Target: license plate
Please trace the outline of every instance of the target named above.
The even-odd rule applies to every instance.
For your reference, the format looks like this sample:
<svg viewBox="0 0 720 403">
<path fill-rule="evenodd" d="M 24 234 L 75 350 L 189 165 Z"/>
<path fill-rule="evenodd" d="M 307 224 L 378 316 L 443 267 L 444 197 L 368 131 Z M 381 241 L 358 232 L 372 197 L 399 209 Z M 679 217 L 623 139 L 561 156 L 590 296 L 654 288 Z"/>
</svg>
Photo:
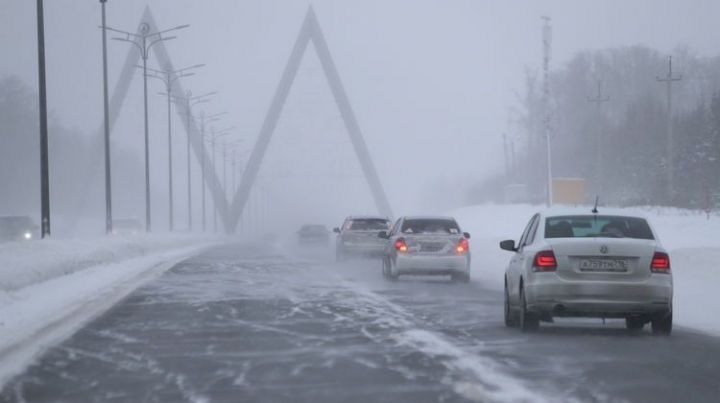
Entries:
<svg viewBox="0 0 720 403">
<path fill-rule="evenodd" d="M 628 264 L 627 260 L 623 259 L 606 259 L 584 259 L 580 260 L 580 270 L 587 272 L 628 272 Z"/>
</svg>

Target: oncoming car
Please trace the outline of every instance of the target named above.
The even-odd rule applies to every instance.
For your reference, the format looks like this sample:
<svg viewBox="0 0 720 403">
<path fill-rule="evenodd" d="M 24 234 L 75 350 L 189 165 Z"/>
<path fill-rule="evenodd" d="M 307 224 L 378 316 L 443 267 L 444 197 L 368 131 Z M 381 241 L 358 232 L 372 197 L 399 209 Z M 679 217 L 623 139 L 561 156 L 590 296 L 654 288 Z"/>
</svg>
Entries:
<svg viewBox="0 0 720 403">
<path fill-rule="evenodd" d="M 330 234 L 325 225 L 317 224 L 307 224 L 302 226 L 297 232 L 298 242 L 301 244 L 313 244 L 324 245 L 328 243 Z"/>
<path fill-rule="evenodd" d="M 37 233 L 39 228 L 29 216 L 4 216 L 0 218 L 0 242 L 5 241 L 27 241 L 38 237 Z"/>
<path fill-rule="evenodd" d="M 505 324 L 510 327 L 518 326 L 524 331 L 537 329 L 540 320 L 551 321 L 553 317 L 625 318 L 627 329 L 640 331 L 646 323 L 651 323 L 653 334 L 670 334 L 672 330 L 672 312 L 673 282 L 669 256 L 646 219 L 619 211 L 615 213 L 590 213 L 586 211 L 550 209 L 534 215 L 531 219 L 517 244 L 511 239 L 500 243 L 502 249 L 515 252 L 505 271 Z"/>
<path fill-rule="evenodd" d="M 341 261 L 351 256 L 380 256 L 384 250 L 384 243 L 382 239 L 378 238 L 379 231 L 388 231 L 390 225 L 390 221 L 387 217 L 373 216 L 350 216 L 345 219 L 342 226 L 333 230 L 338 234 L 336 242 L 336 260 Z"/>
<path fill-rule="evenodd" d="M 462 232 L 456 220 L 450 217 L 401 217 L 393 225 L 389 232 L 383 231 L 378 236 L 386 240 L 382 264 L 383 275 L 386 279 L 395 280 L 401 275 L 450 275 L 452 280 L 458 282 L 468 282 L 470 278 L 470 263 L 471 259 L 468 240 L 471 234 Z"/>
</svg>

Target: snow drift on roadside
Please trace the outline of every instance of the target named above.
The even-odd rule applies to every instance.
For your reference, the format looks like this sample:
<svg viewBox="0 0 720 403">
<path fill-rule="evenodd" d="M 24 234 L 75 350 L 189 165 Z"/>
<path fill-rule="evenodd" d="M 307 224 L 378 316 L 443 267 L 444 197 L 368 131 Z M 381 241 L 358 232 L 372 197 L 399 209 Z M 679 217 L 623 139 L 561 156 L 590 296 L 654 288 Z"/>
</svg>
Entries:
<svg viewBox="0 0 720 403">
<path fill-rule="evenodd" d="M 0 244 L 0 292 L 16 290 L 34 284 L 102 264 L 116 263 L 125 260 L 192 245 L 209 240 L 207 236 L 184 234 L 143 234 L 130 237 L 117 236 L 88 239 L 48 240 L 25 242 L 15 242 Z"/>
</svg>

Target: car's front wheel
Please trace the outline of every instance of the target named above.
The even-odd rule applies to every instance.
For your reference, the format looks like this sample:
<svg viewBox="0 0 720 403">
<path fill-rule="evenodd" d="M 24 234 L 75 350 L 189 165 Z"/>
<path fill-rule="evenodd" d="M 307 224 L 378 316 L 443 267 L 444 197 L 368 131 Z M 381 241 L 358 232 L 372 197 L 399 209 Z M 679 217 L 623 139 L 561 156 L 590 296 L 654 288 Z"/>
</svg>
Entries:
<svg viewBox="0 0 720 403">
<path fill-rule="evenodd" d="M 516 319 L 511 309 L 510 301 L 509 296 L 509 292 L 506 284 L 505 283 L 504 294 L 504 321 L 506 327 L 516 327 L 517 323 Z"/>
</svg>

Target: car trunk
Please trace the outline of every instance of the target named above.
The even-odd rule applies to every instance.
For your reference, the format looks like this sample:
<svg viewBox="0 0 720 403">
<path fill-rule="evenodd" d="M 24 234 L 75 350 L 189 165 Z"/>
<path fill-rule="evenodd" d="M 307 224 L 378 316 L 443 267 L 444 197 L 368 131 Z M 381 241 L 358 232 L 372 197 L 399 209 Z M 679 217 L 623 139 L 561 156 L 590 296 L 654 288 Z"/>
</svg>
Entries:
<svg viewBox="0 0 720 403">
<path fill-rule="evenodd" d="M 455 249 L 461 238 L 460 236 L 431 234 L 414 234 L 416 235 L 404 236 L 408 248 L 408 252 L 415 254 L 430 255 L 446 255 L 455 254 Z"/>
<path fill-rule="evenodd" d="M 375 244 L 382 243 L 383 239 L 379 238 L 378 235 L 380 231 L 378 230 L 360 231 L 356 231 L 346 231 L 343 235 L 343 240 L 348 242 L 368 244 Z"/>
<path fill-rule="evenodd" d="M 656 241 L 652 240 L 623 238 L 559 238 L 557 239 L 546 239 L 551 246 L 557 260 L 557 275 L 567 280 L 604 281 L 642 281 L 651 276 L 650 266 L 652 258 L 656 249 Z"/>
</svg>

